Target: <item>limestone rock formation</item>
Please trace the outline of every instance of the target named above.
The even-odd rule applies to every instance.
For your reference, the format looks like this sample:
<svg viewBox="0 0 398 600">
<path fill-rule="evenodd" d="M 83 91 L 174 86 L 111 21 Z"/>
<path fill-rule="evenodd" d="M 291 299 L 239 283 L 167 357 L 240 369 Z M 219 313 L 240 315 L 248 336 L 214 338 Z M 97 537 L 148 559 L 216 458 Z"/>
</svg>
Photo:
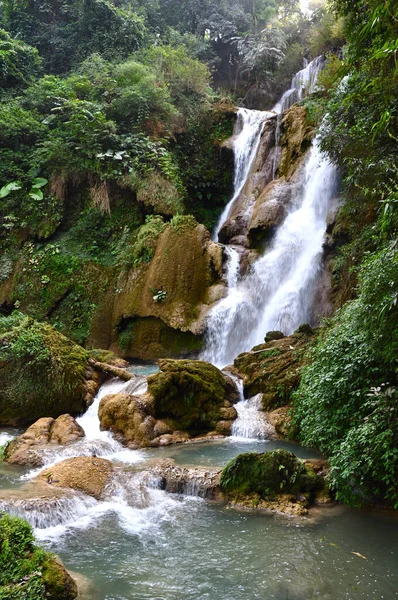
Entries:
<svg viewBox="0 0 398 600">
<path fill-rule="evenodd" d="M 42 471 L 38 476 L 38 480 L 59 488 L 68 488 L 82 492 L 97 499 L 101 498 L 107 485 L 110 481 L 113 469 L 112 463 L 108 460 L 96 457 L 77 457 L 68 459 L 60 463 L 54 465 Z"/>
<path fill-rule="evenodd" d="M 308 124 L 307 117 L 307 109 L 303 106 L 296 104 L 286 111 L 281 123 L 281 141 L 282 151 L 277 173 L 279 177 L 291 178 L 294 173 L 300 164 L 302 159 L 309 148 L 311 144 L 314 133 L 314 128 Z"/>
<path fill-rule="evenodd" d="M 163 459 L 152 469 L 152 473 L 161 479 L 161 487 L 170 493 L 174 493 L 192 495 L 214 500 L 221 497 L 220 490 L 220 477 L 221 469 L 213 467 L 182 467 L 176 464 L 174 460 L 170 459 Z"/>
<path fill-rule="evenodd" d="M 55 420 L 50 417 L 39 419 L 27 429 L 25 433 L 11 441 L 6 448 L 6 461 L 11 464 L 39 466 L 42 464 L 42 457 L 39 451 L 49 444 L 54 444 L 67 445 L 85 436 L 84 431 L 71 415 L 65 414 L 59 417 Z"/>
<path fill-rule="evenodd" d="M 285 181 L 283 178 L 270 182 L 256 200 L 251 218 L 248 227 L 248 237 L 251 247 L 257 247 L 261 248 L 271 237 L 287 215 L 287 210 L 291 200 L 293 184 Z"/>
<path fill-rule="evenodd" d="M 303 326 L 292 335 L 267 342 L 255 347 L 249 352 L 240 354 L 234 361 L 234 367 L 243 379 L 246 397 L 251 397 L 259 393 L 263 394 L 262 406 L 267 411 L 288 404 L 292 394 L 298 386 L 300 378 L 300 370 L 304 362 L 305 351 L 313 334 L 311 328 Z"/>
</svg>

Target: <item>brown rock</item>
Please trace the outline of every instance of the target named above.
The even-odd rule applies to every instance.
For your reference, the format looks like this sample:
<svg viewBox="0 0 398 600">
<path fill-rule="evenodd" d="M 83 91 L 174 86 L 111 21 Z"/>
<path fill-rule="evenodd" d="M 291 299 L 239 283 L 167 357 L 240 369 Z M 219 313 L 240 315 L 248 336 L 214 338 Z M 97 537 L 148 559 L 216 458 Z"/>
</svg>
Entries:
<svg viewBox="0 0 398 600">
<path fill-rule="evenodd" d="M 288 437 L 288 433 L 291 422 L 291 418 L 289 412 L 291 407 L 287 406 L 284 406 L 267 413 L 267 419 L 275 429 L 277 433 L 284 437 Z"/>
<path fill-rule="evenodd" d="M 66 460 L 46 469 L 40 473 L 37 479 L 48 483 L 57 487 L 69 488 L 80 491 L 97 499 L 101 499 L 106 486 L 109 482 L 112 474 L 113 467 L 111 461 L 96 457 L 79 457 Z"/>
<path fill-rule="evenodd" d="M 217 433 L 225 436 L 229 436 L 231 433 L 231 429 L 233 422 L 232 420 L 220 420 L 216 425 L 216 431 Z"/>
<path fill-rule="evenodd" d="M 66 445 L 72 443 L 78 439 L 84 437 L 84 430 L 77 423 L 73 417 L 69 415 L 62 415 L 56 419 L 50 418 L 42 418 L 37 421 L 28 428 L 25 433 L 11 441 L 6 450 L 6 461 L 11 464 L 38 466 L 42 464 L 41 450 L 45 449 L 46 445 L 50 444 L 57 444 Z"/>
<path fill-rule="evenodd" d="M 156 422 L 154 418 L 148 414 L 149 405 L 147 396 L 135 396 L 124 393 L 119 393 L 106 396 L 101 400 L 98 413 L 102 430 L 109 430 L 116 434 L 126 443 L 131 447 L 148 446 L 150 441 L 155 437 L 154 430 Z"/>
<path fill-rule="evenodd" d="M 254 206 L 253 213 L 248 228 L 248 236 L 251 247 L 260 247 L 264 245 L 264 242 L 268 241 L 287 215 L 287 208 L 291 200 L 292 190 L 292 184 L 288 183 L 283 179 L 279 179 L 271 182 L 263 191 L 258 198 Z"/>
<path fill-rule="evenodd" d="M 221 408 L 220 411 L 220 415 L 223 420 L 233 420 L 237 418 L 237 412 L 235 408 L 233 407 L 229 407 L 231 408 Z"/>
<path fill-rule="evenodd" d="M 71 415 L 65 414 L 57 418 L 52 425 L 50 442 L 53 443 L 57 443 L 61 445 L 67 445 L 75 441 L 84 437 L 84 430 Z"/>
</svg>

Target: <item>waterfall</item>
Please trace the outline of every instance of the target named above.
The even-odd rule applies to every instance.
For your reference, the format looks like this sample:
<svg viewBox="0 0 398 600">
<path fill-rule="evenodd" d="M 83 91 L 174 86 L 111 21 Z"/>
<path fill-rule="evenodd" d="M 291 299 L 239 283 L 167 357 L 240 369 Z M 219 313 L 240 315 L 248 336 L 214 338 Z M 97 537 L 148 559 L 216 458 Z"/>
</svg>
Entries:
<svg viewBox="0 0 398 600">
<path fill-rule="evenodd" d="M 271 330 L 280 330 L 289 335 L 302 323 L 311 321 L 316 280 L 321 270 L 322 248 L 328 210 L 336 191 L 337 175 L 335 167 L 322 156 L 316 139 L 309 153 L 292 201 L 289 214 L 279 228 L 270 247 L 251 267 L 247 274 L 228 288 L 228 295 L 215 306 L 209 315 L 206 347 L 201 357 L 220 367 L 230 364 L 239 353 L 250 350 L 253 346 L 263 342 L 265 334 Z"/>
<path fill-rule="evenodd" d="M 232 198 L 223 211 L 213 234 L 213 239 L 218 242 L 218 235 L 222 226 L 228 218 L 235 202 L 241 193 L 246 182 L 254 159 L 257 153 L 265 121 L 269 118 L 275 115 L 271 112 L 266 112 L 239 108 L 234 133 L 234 189 Z"/>
<path fill-rule="evenodd" d="M 231 436 L 240 440 L 263 440 L 268 438 L 270 433 L 274 432 L 273 428 L 267 420 L 264 412 L 261 411 L 261 406 L 262 394 L 260 393 L 247 400 L 243 399 L 235 405 L 238 416 L 232 425 Z"/>
</svg>

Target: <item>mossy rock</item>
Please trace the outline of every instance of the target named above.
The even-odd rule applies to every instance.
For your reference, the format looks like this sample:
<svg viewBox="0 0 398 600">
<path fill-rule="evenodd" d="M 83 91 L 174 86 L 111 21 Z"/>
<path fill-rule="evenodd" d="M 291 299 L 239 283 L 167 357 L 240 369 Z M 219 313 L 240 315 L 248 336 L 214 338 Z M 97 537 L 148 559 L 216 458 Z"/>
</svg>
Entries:
<svg viewBox="0 0 398 600">
<path fill-rule="evenodd" d="M 32 528 L 22 519 L 5 514 L 0 515 L 0 598 L 4 599 L 8 598 L 14 600 L 38 600 L 42 598 L 49 600 L 74 600 L 77 596 L 77 588 L 76 584 L 56 557 L 35 546 Z"/>
<path fill-rule="evenodd" d="M 306 107 L 295 104 L 286 112 L 281 122 L 281 145 L 282 151 L 277 174 L 279 178 L 283 176 L 287 179 L 291 178 L 300 164 L 307 150 L 310 148 L 314 134 L 314 127 L 309 124 L 307 117 L 307 111 Z"/>
<path fill-rule="evenodd" d="M 0 425 L 23 425 L 32 423 L 42 417 L 57 417 L 65 413 L 75 415 L 85 411 L 84 397 L 85 393 L 83 384 L 88 357 L 88 352 L 55 330 L 48 324 L 39 322 L 21 313 L 14 313 L 8 317 L 0 317 Z"/>
<path fill-rule="evenodd" d="M 289 404 L 293 393 L 299 385 L 301 369 L 305 361 L 305 353 L 313 338 L 314 331 L 307 325 L 299 329 L 293 335 L 280 337 L 280 332 L 268 332 L 266 339 L 273 338 L 265 343 L 257 346 L 249 352 L 240 354 L 234 361 L 234 366 L 243 380 L 246 397 L 251 397 L 259 393 L 263 393 L 262 406 L 264 410 L 271 410 Z"/>
<path fill-rule="evenodd" d="M 315 494 L 315 491 L 323 487 L 324 483 L 323 478 L 316 475 L 311 469 L 307 469 L 303 462 L 298 459 L 294 454 L 285 450 L 280 449 L 265 453 L 248 453 L 240 454 L 227 464 L 221 474 L 220 486 L 224 494 L 237 499 L 256 494 L 262 497 L 271 497 L 281 494 L 295 494 L 304 493 Z"/>
<path fill-rule="evenodd" d="M 181 430 L 190 430 L 194 432 L 203 432 L 215 429 L 217 423 L 221 418 L 221 409 L 228 394 L 229 385 L 221 372 L 208 362 L 192 360 L 178 360 L 164 359 L 159 361 L 160 372 L 148 377 L 148 388 L 153 400 L 155 417 L 159 419 L 173 419 Z"/>
</svg>

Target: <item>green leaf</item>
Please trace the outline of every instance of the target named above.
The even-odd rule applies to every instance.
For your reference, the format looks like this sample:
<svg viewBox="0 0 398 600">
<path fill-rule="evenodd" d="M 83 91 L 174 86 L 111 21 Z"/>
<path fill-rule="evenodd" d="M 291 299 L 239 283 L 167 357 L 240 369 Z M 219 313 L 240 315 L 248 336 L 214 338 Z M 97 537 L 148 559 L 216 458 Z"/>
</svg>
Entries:
<svg viewBox="0 0 398 600">
<path fill-rule="evenodd" d="M 48 183 L 48 181 L 47 179 L 38 177 L 38 178 L 33 179 L 32 184 L 32 189 L 38 189 L 44 186 Z"/>
<path fill-rule="evenodd" d="M 21 182 L 17 181 L 15 182 L 11 182 L 7 184 L 0 189 L 0 198 L 4 198 L 9 195 L 12 191 L 15 191 L 20 189 L 23 187 Z"/>
<path fill-rule="evenodd" d="M 37 200 L 42 200 L 44 196 L 43 193 L 40 189 L 38 189 L 33 191 L 33 190 L 29 192 L 29 195 L 32 199 Z"/>
</svg>

